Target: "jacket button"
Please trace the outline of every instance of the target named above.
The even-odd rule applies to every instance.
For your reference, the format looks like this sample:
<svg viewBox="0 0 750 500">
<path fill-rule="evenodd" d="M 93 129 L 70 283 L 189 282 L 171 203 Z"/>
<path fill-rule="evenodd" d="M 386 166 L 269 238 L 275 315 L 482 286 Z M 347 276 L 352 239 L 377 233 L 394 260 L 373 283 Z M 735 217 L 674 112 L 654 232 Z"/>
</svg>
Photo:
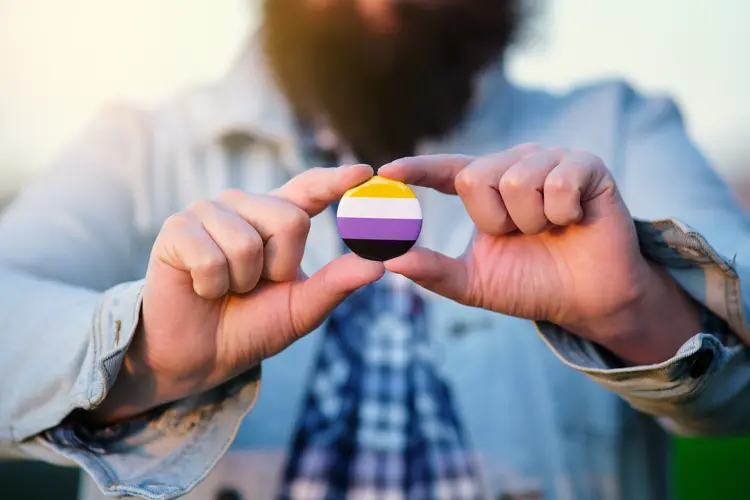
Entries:
<svg viewBox="0 0 750 500">
<path fill-rule="evenodd" d="M 708 349 L 704 349 L 695 354 L 692 361 L 689 374 L 693 378 L 698 378 L 704 375 L 712 364 L 714 357 L 714 352 Z"/>
</svg>

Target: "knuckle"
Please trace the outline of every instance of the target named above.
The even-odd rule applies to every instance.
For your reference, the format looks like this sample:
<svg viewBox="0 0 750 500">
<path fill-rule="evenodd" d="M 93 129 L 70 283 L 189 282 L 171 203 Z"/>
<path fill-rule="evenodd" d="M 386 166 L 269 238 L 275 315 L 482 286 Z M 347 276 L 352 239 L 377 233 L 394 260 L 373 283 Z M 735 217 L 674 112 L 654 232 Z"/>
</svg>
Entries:
<svg viewBox="0 0 750 500">
<path fill-rule="evenodd" d="M 585 152 L 581 153 L 583 157 L 590 166 L 596 169 L 606 170 L 604 162 L 600 157 L 592 153 Z"/>
<path fill-rule="evenodd" d="M 520 152 L 523 153 L 531 153 L 539 151 L 545 148 L 539 144 L 534 142 L 528 142 L 520 144 L 515 148 Z"/>
<path fill-rule="evenodd" d="M 481 185 L 481 175 L 475 169 L 467 168 L 457 174 L 454 181 L 454 186 L 458 192 L 467 192 L 475 189 Z"/>
<path fill-rule="evenodd" d="M 311 226 L 311 220 L 307 213 L 303 210 L 295 206 L 292 206 L 287 218 L 286 225 L 287 231 L 297 234 L 301 234 L 305 235 L 308 234 Z"/>
<path fill-rule="evenodd" d="M 549 149 L 549 153 L 560 158 L 564 157 L 570 153 L 570 152 L 566 147 L 560 146 L 556 146 Z"/>
<path fill-rule="evenodd" d="M 278 271 L 274 273 L 273 281 L 282 282 L 292 281 L 296 279 L 298 272 L 294 269 L 290 269 L 288 270 Z"/>
<path fill-rule="evenodd" d="M 440 157 L 438 159 L 456 167 L 459 168 L 463 166 L 468 166 L 477 162 L 480 161 L 480 157 L 463 154 L 448 154 L 444 155 L 437 155 Z M 418 159 L 418 157 L 412 157 L 409 159 Z"/>
<path fill-rule="evenodd" d="M 202 199 L 192 202 L 187 210 L 190 212 L 197 214 L 202 214 L 215 209 L 216 208 L 215 204 L 211 201 L 206 199 Z"/>
<path fill-rule="evenodd" d="M 578 222 L 584 213 L 579 206 L 568 206 L 566 207 L 559 207 L 554 211 L 550 211 L 548 217 L 550 221 L 559 226 L 566 226 Z"/>
<path fill-rule="evenodd" d="M 566 155 L 566 163 L 583 170 L 607 170 L 603 160 L 597 155 L 584 151 L 575 151 Z"/>
<path fill-rule="evenodd" d="M 204 255 L 199 259 L 195 266 L 195 270 L 201 274 L 211 276 L 225 271 L 227 264 L 226 257 L 218 252 L 211 252 Z"/>
<path fill-rule="evenodd" d="M 546 231 L 549 221 L 543 216 L 539 218 L 529 222 L 528 226 L 524 232 L 527 234 L 540 234 Z"/>
<path fill-rule="evenodd" d="M 247 195 L 245 192 L 239 189 L 228 189 L 223 191 L 218 195 L 217 200 L 226 203 L 230 203 L 239 199 Z"/>
<path fill-rule="evenodd" d="M 477 227 L 482 233 L 493 236 L 498 236 L 502 235 L 507 232 L 508 226 L 507 221 L 507 217 L 503 215 L 499 215 L 496 220 L 477 222 Z"/>
<path fill-rule="evenodd" d="M 553 175 L 555 176 L 550 176 L 545 180 L 545 184 L 544 189 L 546 192 L 557 193 L 568 193 L 574 191 L 576 188 L 574 184 L 571 179 L 565 176 L 561 175 Z"/>
<path fill-rule="evenodd" d="M 231 254 L 231 258 L 252 261 L 257 260 L 262 254 L 263 250 L 263 246 L 262 242 L 258 236 L 250 234 L 240 234 L 235 237 L 231 247 L 227 251 L 227 253 Z"/>
<path fill-rule="evenodd" d="M 616 192 L 618 188 L 615 180 L 611 175 L 607 175 L 604 179 L 600 185 L 603 192 L 607 192 L 612 193 Z"/>
<path fill-rule="evenodd" d="M 191 216 L 184 212 L 178 212 L 168 217 L 163 224 L 162 228 L 162 232 L 168 232 L 179 231 L 190 225 L 193 221 Z"/>
<path fill-rule="evenodd" d="M 519 169 L 512 169 L 504 174 L 499 183 L 499 188 L 502 193 L 516 192 L 524 188 L 526 181 L 526 176 L 522 174 L 523 165 L 519 164 Z"/>
<path fill-rule="evenodd" d="M 565 177 L 571 179 L 575 179 L 579 182 L 583 182 L 584 179 L 588 178 L 592 169 L 591 165 L 581 158 L 579 157 L 573 157 L 565 160 Z"/>
<path fill-rule="evenodd" d="M 578 222 L 582 218 L 583 214 L 582 209 L 579 206 L 573 207 L 567 211 L 560 214 L 560 218 L 563 223 L 567 225 L 568 224 L 572 224 Z"/>
<path fill-rule="evenodd" d="M 215 299 L 224 295 L 228 290 L 228 285 L 225 279 L 195 279 L 193 282 L 193 288 L 197 295 L 207 299 Z"/>
</svg>

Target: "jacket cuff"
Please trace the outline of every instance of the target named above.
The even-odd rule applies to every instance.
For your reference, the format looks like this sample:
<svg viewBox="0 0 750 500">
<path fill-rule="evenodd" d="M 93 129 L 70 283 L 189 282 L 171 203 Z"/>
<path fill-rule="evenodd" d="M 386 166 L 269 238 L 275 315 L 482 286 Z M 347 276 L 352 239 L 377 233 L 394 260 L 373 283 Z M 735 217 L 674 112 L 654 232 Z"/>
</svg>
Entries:
<svg viewBox="0 0 750 500">
<path fill-rule="evenodd" d="M 681 287 L 710 313 L 705 316 L 717 316 L 728 328 L 712 328 L 711 323 L 704 320 L 704 330 L 686 342 L 671 359 L 655 365 L 623 367 L 615 357 L 597 345 L 573 335 L 557 325 L 537 321 L 536 326 L 542 338 L 556 355 L 567 365 L 583 373 L 600 385 L 618 394 L 639 410 L 665 419 L 663 423 L 672 430 L 681 434 L 720 435 L 750 431 L 750 362 L 746 354 L 750 339 L 740 288 L 739 277 L 732 263 L 718 255 L 699 234 L 676 220 L 650 222 L 636 221 L 641 250 L 646 258 L 664 267 Z"/>
<path fill-rule="evenodd" d="M 84 383 L 76 409 L 91 410 L 100 404 L 114 384 L 127 351 L 139 324 L 144 280 L 117 285 L 106 292 L 103 296 L 93 322 L 93 354 L 94 362 L 88 375 L 88 381 L 85 377 L 78 380 Z"/>
<path fill-rule="evenodd" d="M 142 299 L 143 281 L 116 286 L 103 295 L 93 319 L 93 337 L 84 367 L 77 381 L 74 403 L 70 410 L 71 417 L 47 431 L 29 438 L 28 444 L 41 446 L 56 462 L 77 464 L 87 472 L 105 495 L 136 496 L 148 499 L 172 499 L 185 494 L 206 476 L 230 446 L 243 419 L 255 403 L 259 389 L 260 366 L 210 391 L 154 410 L 142 416 L 116 425 L 95 429 L 84 426 L 75 416 L 76 411 L 93 409 L 101 403 L 116 380 L 126 351 L 130 345 L 139 323 Z"/>
<path fill-rule="evenodd" d="M 163 500 L 177 498 L 186 494 L 209 473 L 231 445 L 242 421 L 254 405 L 259 391 L 260 371 L 259 366 L 212 390 L 152 411 L 142 417 L 102 429 L 93 430 L 74 424 L 62 425 L 46 433 L 42 438 L 45 446 L 77 464 L 87 472 L 106 496 L 133 496 L 151 500 Z"/>
<path fill-rule="evenodd" d="M 651 222 L 635 220 L 641 251 L 645 258 L 665 268 L 673 279 L 695 300 L 727 323 L 735 338 L 727 339 L 732 345 L 741 342 L 750 347 L 750 325 L 746 322 L 750 311 L 744 301 L 739 273 L 735 262 L 736 256 L 725 256 L 716 251 L 702 235 L 685 224 L 675 219 L 669 219 Z"/>
<path fill-rule="evenodd" d="M 71 383 L 64 407 L 55 412 L 38 411 L 11 428 L 13 441 L 20 443 L 31 440 L 42 431 L 58 424 L 66 416 L 77 410 L 89 410 L 101 403 L 116 379 L 126 351 L 130 344 L 138 323 L 140 311 L 143 283 L 139 281 L 119 285 L 108 290 L 101 296 L 96 304 L 88 332 L 88 340 L 85 348 L 73 353 L 80 358 L 80 369 Z"/>
</svg>

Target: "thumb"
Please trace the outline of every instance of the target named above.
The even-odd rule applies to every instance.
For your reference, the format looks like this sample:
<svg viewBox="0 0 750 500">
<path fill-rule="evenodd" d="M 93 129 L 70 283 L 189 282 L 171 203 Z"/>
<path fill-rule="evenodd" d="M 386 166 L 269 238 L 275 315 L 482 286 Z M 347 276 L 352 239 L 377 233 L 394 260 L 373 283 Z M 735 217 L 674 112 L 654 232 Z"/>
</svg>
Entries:
<svg viewBox="0 0 750 500">
<path fill-rule="evenodd" d="M 426 289 L 462 304 L 471 304 L 470 283 L 468 269 L 465 263 L 461 260 L 449 257 L 443 254 L 423 248 L 414 248 L 402 256 L 385 262 L 385 268 L 389 271 L 404 276 Z"/>
<path fill-rule="evenodd" d="M 385 271 L 383 264 L 379 262 L 362 259 L 354 254 L 347 254 L 335 259 L 310 277 L 293 283 L 290 293 L 290 313 L 293 327 L 297 336 L 302 336 L 314 329 L 345 299 L 353 292 L 362 287 L 381 278 Z"/>
</svg>

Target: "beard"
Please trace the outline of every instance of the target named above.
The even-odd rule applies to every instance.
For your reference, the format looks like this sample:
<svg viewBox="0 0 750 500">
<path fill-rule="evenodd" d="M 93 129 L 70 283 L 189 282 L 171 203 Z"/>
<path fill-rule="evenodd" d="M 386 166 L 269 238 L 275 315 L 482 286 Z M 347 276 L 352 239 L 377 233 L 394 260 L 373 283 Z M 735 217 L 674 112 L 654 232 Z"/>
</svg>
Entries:
<svg viewBox="0 0 750 500">
<path fill-rule="evenodd" d="M 513 39 L 521 16 L 520 0 L 464 0 L 436 1 L 392 0 L 390 29 L 384 31 L 373 24 L 359 9 L 354 0 L 335 0 L 322 7 L 309 0 L 264 0 L 262 33 L 265 53 L 276 82 L 302 120 L 322 119 L 353 152 L 362 161 L 376 165 L 414 154 L 416 144 L 421 140 L 441 137 L 451 131 L 463 118 L 471 101 L 475 78 L 485 67 L 499 58 Z"/>
</svg>

